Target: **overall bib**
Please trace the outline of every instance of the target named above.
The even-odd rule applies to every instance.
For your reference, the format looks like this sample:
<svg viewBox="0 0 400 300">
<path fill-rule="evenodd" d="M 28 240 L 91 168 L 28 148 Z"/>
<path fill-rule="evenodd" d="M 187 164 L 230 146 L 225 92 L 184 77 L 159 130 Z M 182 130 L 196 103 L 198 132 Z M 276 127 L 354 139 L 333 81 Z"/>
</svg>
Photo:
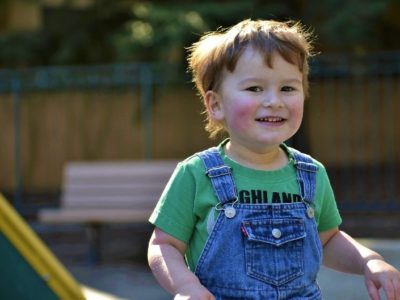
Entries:
<svg viewBox="0 0 400 300">
<path fill-rule="evenodd" d="M 219 202 L 213 210 L 220 210 L 218 217 L 210 229 L 209 236 L 198 262 L 195 272 L 202 284 L 218 299 L 239 299 L 243 300 L 270 299 L 322 299 L 320 290 L 316 282 L 316 277 L 322 261 L 322 249 L 314 217 L 313 203 L 316 185 L 316 173 L 318 168 L 312 161 L 310 157 L 296 150 L 291 149 L 294 156 L 297 176 L 302 202 L 277 204 L 242 204 L 237 202 L 237 194 L 230 167 L 226 166 L 216 148 L 211 148 L 197 154 L 203 161 L 207 175 L 210 179 Z"/>
</svg>

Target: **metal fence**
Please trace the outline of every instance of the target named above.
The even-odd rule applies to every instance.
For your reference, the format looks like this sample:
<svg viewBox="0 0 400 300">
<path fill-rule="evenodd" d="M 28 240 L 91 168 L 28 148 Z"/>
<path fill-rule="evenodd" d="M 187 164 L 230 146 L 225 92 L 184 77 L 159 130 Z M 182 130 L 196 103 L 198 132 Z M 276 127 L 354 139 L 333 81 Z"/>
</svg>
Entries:
<svg viewBox="0 0 400 300">
<path fill-rule="evenodd" d="M 27 203 L 23 198 L 24 185 L 23 183 L 21 150 L 21 104 L 24 100 L 21 94 L 25 93 L 41 91 L 78 90 L 82 90 L 116 88 L 138 89 L 140 91 L 141 111 L 141 120 L 144 129 L 143 140 L 143 148 L 144 158 L 148 159 L 151 158 L 152 113 L 153 90 L 153 86 L 159 83 L 159 79 L 155 77 L 154 67 L 151 64 L 143 63 L 137 64 L 124 64 L 88 66 L 53 67 L 19 70 L 0 70 L 0 93 L 11 93 L 13 101 L 13 111 L 14 147 L 14 191 L 12 196 L 14 205 L 21 213 L 25 212 L 24 207 Z"/>
<path fill-rule="evenodd" d="M 318 140 L 314 139 L 314 148 L 316 157 L 322 156 L 328 169 L 340 209 L 351 212 L 400 212 L 400 176 L 398 171 L 400 166 L 400 122 L 398 116 L 400 112 L 400 53 L 385 53 L 385 54 L 362 56 L 343 55 L 339 56 L 322 56 L 313 62 L 311 80 L 315 90 L 309 106 L 317 105 L 312 115 L 318 119 L 309 120 L 309 130 L 318 136 Z M 318 134 L 314 127 L 320 128 L 322 133 Z"/>
<path fill-rule="evenodd" d="M 369 212 L 374 211 L 387 212 L 400 211 L 400 176 L 398 170 L 400 166 L 400 127 L 398 114 L 400 110 L 400 52 L 377 55 L 360 56 L 344 55 L 320 56 L 311 62 L 311 98 L 307 104 L 304 131 L 304 138 L 307 150 L 326 165 L 333 185 L 340 209 L 344 211 Z M 23 184 L 20 135 L 22 93 L 27 93 L 37 91 L 112 88 L 120 87 L 140 90 L 141 114 L 144 129 L 143 140 L 145 158 L 152 158 L 152 114 L 154 102 L 154 87 L 171 83 L 171 66 L 159 68 L 149 64 L 132 64 L 130 65 L 116 65 L 42 68 L 21 71 L 9 70 L 0 70 L 0 93 L 11 93 L 13 101 L 14 155 L 14 174 L 15 178 L 14 201 L 17 208 L 22 208 L 25 202 L 22 198 Z M 181 77 L 174 82 L 185 80 Z"/>
</svg>

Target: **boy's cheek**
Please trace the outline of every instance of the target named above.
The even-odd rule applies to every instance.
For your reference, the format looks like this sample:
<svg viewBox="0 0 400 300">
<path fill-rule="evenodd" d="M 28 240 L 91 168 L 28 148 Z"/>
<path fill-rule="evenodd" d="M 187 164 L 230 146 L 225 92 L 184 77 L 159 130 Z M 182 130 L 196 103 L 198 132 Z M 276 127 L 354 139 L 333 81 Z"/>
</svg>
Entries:
<svg viewBox="0 0 400 300">
<path fill-rule="evenodd" d="M 242 105 L 238 105 L 232 109 L 229 113 L 229 122 L 230 127 L 231 127 L 235 129 L 242 129 L 248 127 L 248 122 L 249 118 L 253 118 L 253 110 L 251 105 L 248 105 L 244 104 Z"/>
<path fill-rule="evenodd" d="M 303 107 L 297 107 L 299 108 L 295 110 L 293 114 L 294 114 L 295 118 L 298 122 L 300 125 L 303 119 L 303 114 L 304 112 Z"/>
</svg>

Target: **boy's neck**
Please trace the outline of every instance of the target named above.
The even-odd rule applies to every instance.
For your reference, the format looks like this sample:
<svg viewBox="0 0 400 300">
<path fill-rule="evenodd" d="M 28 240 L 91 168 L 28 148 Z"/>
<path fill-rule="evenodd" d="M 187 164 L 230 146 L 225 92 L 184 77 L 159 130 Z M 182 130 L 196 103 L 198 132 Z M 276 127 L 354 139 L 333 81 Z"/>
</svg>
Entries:
<svg viewBox="0 0 400 300">
<path fill-rule="evenodd" d="M 259 152 L 253 151 L 252 149 L 240 146 L 233 143 L 230 140 L 225 146 L 225 152 L 227 156 L 241 165 L 255 169 L 264 170 L 274 170 L 279 169 L 283 167 L 288 164 L 288 159 L 287 155 L 283 149 L 279 146 Z"/>
</svg>

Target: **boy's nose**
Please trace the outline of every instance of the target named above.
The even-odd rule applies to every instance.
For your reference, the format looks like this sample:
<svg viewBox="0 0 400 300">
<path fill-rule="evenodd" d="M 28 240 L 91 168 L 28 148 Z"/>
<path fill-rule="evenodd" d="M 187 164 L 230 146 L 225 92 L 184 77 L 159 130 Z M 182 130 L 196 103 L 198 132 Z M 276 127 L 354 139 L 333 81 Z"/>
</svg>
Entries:
<svg viewBox="0 0 400 300">
<path fill-rule="evenodd" d="M 267 93 L 266 94 L 263 100 L 263 106 L 270 107 L 281 107 L 284 105 L 280 96 L 277 92 L 272 91 Z"/>
</svg>

